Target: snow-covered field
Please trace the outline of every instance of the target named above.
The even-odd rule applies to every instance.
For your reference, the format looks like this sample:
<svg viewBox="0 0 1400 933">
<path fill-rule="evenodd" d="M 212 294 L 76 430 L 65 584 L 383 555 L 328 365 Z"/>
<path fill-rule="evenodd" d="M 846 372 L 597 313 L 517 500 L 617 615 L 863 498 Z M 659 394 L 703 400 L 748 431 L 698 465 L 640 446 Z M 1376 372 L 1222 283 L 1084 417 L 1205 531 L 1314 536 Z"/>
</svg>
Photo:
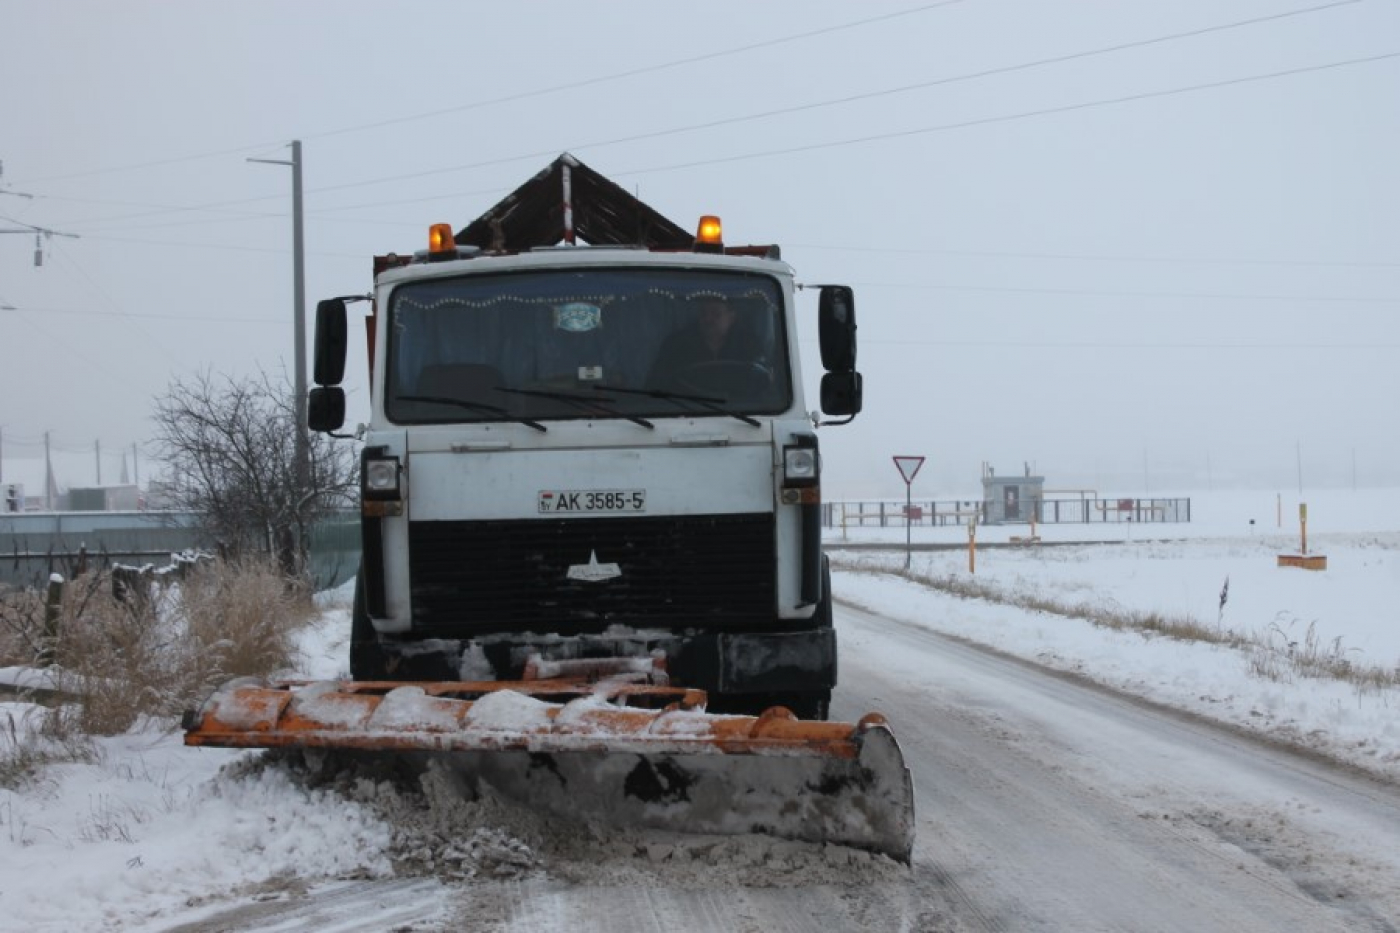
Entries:
<svg viewBox="0 0 1400 933">
<path fill-rule="evenodd" d="M 424 815 L 399 812 L 386 789 L 363 783 L 349 794 L 298 786 L 282 770 L 231 766 L 251 753 L 185 749 L 169 724 L 98 742 L 95 761 L 49 767 L 33 787 L 0 793 L 0 930 L 170 929 L 174 918 L 193 923 L 228 897 L 269 898 L 308 883 L 390 875 L 398 864 L 434 861 L 434 876 L 518 876 L 541 867 L 540 854 L 519 842 L 532 834 L 485 803 L 460 808 L 408 844 L 405 829 Z M 1041 541 L 1115 538 L 1119 544 L 978 550 L 975 578 L 1007 592 L 1039 592 L 1063 602 L 1158 611 L 1245 633 L 1283 654 L 1308 637 L 1359 665 L 1394 670 L 1400 661 L 1400 491 L 1367 491 L 1309 494 L 1309 551 L 1328 555 L 1326 572 L 1278 568 L 1276 556 L 1297 551 L 1297 497 L 1283 497 L 1281 529 L 1275 493 L 1193 496 L 1193 523 L 1173 526 L 1040 526 Z M 1296 676 L 1259 677 L 1259 648 L 1214 647 L 1098 628 L 1082 620 L 969 600 L 930 613 L 927 591 L 893 576 L 868 572 L 882 566 L 903 569 L 904 553 L 849 550 L 836 556 L 866 569 L 838 571 L 835 586 L 842 599 L 1094 678 L 1148 698 L 1256 729 L 1400 779 L 1400 693 Z M 303 673 L 316 679 L 343 675 L 349 598 L 344 590 L 325 596 L 322 619 L 305 635 Z M 838 874 L 878 877 L 882 868 L 870 862 L 836 863 L 794 847 L 786 856 L 804 878 Z M 749 853 L 735 845 L 686 853 L 701 874 L 727 870 L 742 876 Z M 969 576 L 966 551 L 914 552 L 912 570 L 924 574 Z M 0 703 L 0 729 L 10 741 L 24 729 L 25 704 Z M 914 529 L 914 542 L 966 542 L 966 529 Z M 846 540 L 904 542 L 904 529 L 848 530 Z M 1025 526 L 978 529 L 979 546 L 1027 533 Z M 419 902 L 447 897 L 440 882 L 414 890 Z M 627 869 L 619 864 L 591 866 L 596 876 Z M 644 840 L 627 854 L 647 860 Z M 833 551 L 843 544 L 839 530 L 827 539 Z M 572 870 L 587 863 L 587 846 Z"/>
<path fill-rule="evenodd" d="M 1298 496 L 1284 496 L 1281 511 L 1276 493 L 1221 493 L 1193 496 L 1193 522 L 1173 525 L 1041 525 L 1035 530 L 1044 547 L 987 548 L 1029 533 L 1026 525 L 979 527 L 974 564 L 966 551 L 912 551 L 909 570 L 914 574 L 972 580 L 1012 596 L 1036 596 L 1071 606 L 1158 613 L 1248 637 L 1254 644 L 1234 648 L 1110 630 L 1075 619 L 968 599 L 955 611 L 929 612 L 924 588 L 886 575 L 838 572 L 833 587 L 842 599 L 1058 668 L 1080 672 L 1116 688 L 1322 751 L 1400 780 L 1400 691 L 1375 689 L 1349 681 L 1307 677 L 1296 672 L 1290 658 L 1312 650 L 1322 658 L 1400 678 L 1400 490 L 1360 490 L 1308 494 L 1307 552 L 1328 558 L 1325 571 L 1279 567 L 1278 556 L 1300 553 Z M 837 551 L 844 538 L 838 530 L 827 541 L 842 567 L 904 569 L 904 547 L 893 552 Z M 968 543 L 966 528 L 912 528 L 912 543 Z M 905 543 L 905 529 L 848 529 L 843 541 Z M 1059 544 L 1084 540 L 1118 542 L 1110 544 Z"/>
</svg>

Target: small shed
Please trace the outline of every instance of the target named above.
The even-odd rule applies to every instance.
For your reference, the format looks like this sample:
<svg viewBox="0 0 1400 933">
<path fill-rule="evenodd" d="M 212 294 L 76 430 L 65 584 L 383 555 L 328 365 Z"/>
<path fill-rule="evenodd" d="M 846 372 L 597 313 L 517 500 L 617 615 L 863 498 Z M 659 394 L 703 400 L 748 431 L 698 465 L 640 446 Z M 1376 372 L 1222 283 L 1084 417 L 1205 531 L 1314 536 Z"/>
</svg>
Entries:
<svg viewBox="0 0 1400 933">
<path fill-rule="evenodd" d="M 1026 464 L 1022 475 L 998 476 L 990 465 L 983 464 L 983 523 L 991 524 L 1028 523 L 1039 518 L 1039 512 L 1044 490 L 1044 477 L 1032 474 L 1030 465 Z"/>
<path fill-rule="evenodd" d="M 140 494 L 137 486 L 124 484 L 119 485 L 73 488 L 69 489 L 67 508 L 71 511 L 126 511 L 135 510 L 140 507 Z"/>
</svg>

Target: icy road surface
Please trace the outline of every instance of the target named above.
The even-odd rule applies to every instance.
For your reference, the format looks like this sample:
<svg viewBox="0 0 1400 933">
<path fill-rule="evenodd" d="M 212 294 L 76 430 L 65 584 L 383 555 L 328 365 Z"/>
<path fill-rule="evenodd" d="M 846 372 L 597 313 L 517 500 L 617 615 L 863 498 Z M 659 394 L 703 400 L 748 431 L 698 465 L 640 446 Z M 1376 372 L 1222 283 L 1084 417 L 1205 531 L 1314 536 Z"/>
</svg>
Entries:
<svg viewBox="0 0 1400 933">
<path fill-rule="evenodd" d="M 1387 931 L 1400 929 L 1400 790 L 1296 753 L 892 620 L 844 607 L 837 616 L 842 640 L 842 682 L 832 715 L 849 720 L 875 708 L 889 716 L 915 777 L 919 823 L 912 869 L 858 863 L 844 877 L 840 861 L 797 848 L 744 844 L 700 851 L 641 836 L 624 859 L 599 851 L 596 865 L 545 863 L 543 873 L 504 881 L 439 882 L 431 879 L 337 883 L 238 908 L 205 912 L 199 920 L 158 928 L 183 931 L 509 931 L 828 931 L 832 930 Z"/>
<path fill-rule="evenodd" d="M 942 890 L 968 929 L 1146 931 L 1400 930 L 1400 789 L 1182 715 L 1152 706 L 897 622 L 849 609 L 840 612 L 843 689 L 832 714 L 843 718 L 869 706 L 888 714 L 914 774 L 919 817 L 913 874 L 924 890 Z"/>
</svg>

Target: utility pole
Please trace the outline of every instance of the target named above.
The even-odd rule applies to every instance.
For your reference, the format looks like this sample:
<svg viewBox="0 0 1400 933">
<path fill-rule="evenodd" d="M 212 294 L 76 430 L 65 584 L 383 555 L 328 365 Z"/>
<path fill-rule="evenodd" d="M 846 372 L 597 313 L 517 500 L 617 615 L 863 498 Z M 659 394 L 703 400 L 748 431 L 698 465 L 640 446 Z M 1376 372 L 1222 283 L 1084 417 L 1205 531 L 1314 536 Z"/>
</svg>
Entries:
<svg viewBox="0 0 1400 933">
<path fill-rule="evenodd" d="M 46 471 L 45 484 L 45 505 L 46 511 L 53 512 L 53 479 L 50 444 L 50 434 L 47 430 L 44 434 L 44 440 Z"/>
<path fill-rule="evenodd" d="M 40 268 L 43 264 L 43 241 L 54 236 L 74 238 L 79 238 L 77 234 L 59 232 L 46 228 L 22 224 L 17 221 L 10 221 L 16 223 L 20 223 L 20 228 L 0 228 L 0 234 L 34 234 L 35 241 L 34 265 Z"/>
<path fill-rule="evenodd" d="M 34 234 L 35 241 L 34 265 L 40 268 L 43 264 L 43 239 L 59 236 L 74 238 L 78 238 L 78 234 L 63 233 L 46 228 L 25 224 L 20 221 L 9 221 L 18 224 L 20 228 L 10 228 L 0 229 L 0 234 Z M 32 194 L 5 189 L 3 185 L 3 161 L 0 161 L 0 195 L 7 195 L 33 200 Z"/>
<path fill-rule="evenodd" d="M 305 492 L 309 483 L 310 474 L 308 429 L 304 411 L 307 395 L 304 274 L 303 200 L 301 140 L 295 140 L 290 143 L 292 154 L 291 160 L 279 160 L 250 158 L 246 161 L 291 166 L 293 171 L 293 239 L 294 261 L 294 391 L 295 395 L 294 408 L 297 414 L 295 433 L 295 475 L 299 492 Z"/>
</svg>

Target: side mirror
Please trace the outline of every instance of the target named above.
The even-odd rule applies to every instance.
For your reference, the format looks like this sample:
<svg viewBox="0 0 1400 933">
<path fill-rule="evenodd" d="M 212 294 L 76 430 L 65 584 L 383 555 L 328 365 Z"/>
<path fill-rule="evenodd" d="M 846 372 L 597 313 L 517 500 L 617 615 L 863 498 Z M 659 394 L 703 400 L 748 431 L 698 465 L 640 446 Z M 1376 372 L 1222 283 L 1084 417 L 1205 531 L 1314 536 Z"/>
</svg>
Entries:
<svg viewBox="0 0 1400 933">
<path fill-rule="evenodd" d="M 341 429 L 345 420 L 345 397 L 344 390 L 337 386 L 318 386 L 310 390 L 308 399 L 307 422 L 309 428 L 317 432 L 328 433 Z"/>
<path fill-rule="evenodd" d="M 343 299 L 321 300 L 317 305 L 314 344 L 314 381 L 319 386 L 337 386 L 343 381 L 347 350 L 347 319 L 346 305 Z"/>
<path fill-rule="evenodd" d="M 828 415 L 853 417 L 862 410 L 863 379 L 858 371 L 828 373 L 823 376 L 820 387 L 820 402 L 822 411 Z"/>
<path fill-rule="evenodd" d="M 854 371 L 856 363 L 856 326 L 853 290 L 847 286 L 821 286 L 819 301 L 819 332 L 820 352 L 823 365 L 829 372 L 842 373 Z"/>
</svg>

